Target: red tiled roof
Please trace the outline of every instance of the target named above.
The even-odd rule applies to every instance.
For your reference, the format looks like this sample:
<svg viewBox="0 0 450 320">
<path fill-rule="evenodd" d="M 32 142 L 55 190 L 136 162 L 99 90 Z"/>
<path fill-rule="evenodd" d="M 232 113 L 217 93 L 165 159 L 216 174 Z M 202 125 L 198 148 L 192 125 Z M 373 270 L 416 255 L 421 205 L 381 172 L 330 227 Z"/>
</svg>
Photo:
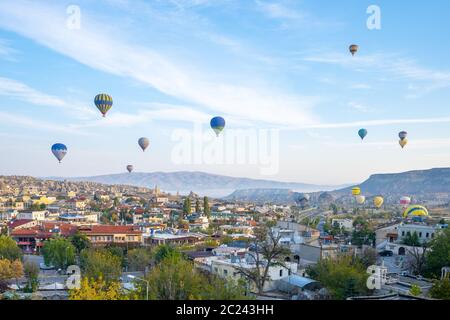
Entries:
<svg viewBox="0 0 450 320">
<path fill-rule="evenodd" d="M 134 226 L 124 226 L 104 225 L 92 225 L 87 227 L 85 226 L 81 228 L 80 227 L 80 232 L 87 234 L 142 234 L 142 231 L 141 231 Z"/>
<path fill-rule="evenodd" d="M 11 232 L 11 236 L 24 236 L 40 238 L 50 238 L 54 235 L 60 235 L 64 237 L 68 237 L 76 233 L 78 229 L 76 225 L 72 225 L 67 223 L 43 222 L 39 225 L 37 225 L 30 228 L 26 228 L 14 230 Z M 51 232 L 52 228 L 54 230 L 57 225 L 59 228 L 59 233 Z"/>
<path fill-rule="evenodd" d="M 19 220 L 15 220 L 8 222 L 7 226 L 9 227 L 7 228 L 13 229 L 20 226 L 31 222 L 35 220 L 29 219 L 17 219 Z"/>
</svg>

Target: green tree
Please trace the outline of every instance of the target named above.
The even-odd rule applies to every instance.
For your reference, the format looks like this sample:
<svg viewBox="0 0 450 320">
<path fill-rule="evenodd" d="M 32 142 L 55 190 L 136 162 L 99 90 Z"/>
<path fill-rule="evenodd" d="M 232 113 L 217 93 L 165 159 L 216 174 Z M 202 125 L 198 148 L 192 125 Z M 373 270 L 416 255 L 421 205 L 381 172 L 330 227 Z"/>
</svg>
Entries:
<svg viewBox="0 0 450 320">
<path fill-rule="evenodd" d="M 411 246 L 417 247 L 421 245 L 419 236 L 418 235 L 416 231 L 415 231 L 411 234 L 412 233 L 407 233 L 402 242 L 402 243 L 406 245 Z"/>
<path fill-rule="evenodd" d="M 152 260 L 152 252 L 147 248 L 137 248 L 129 251 L 127 255 L 128 265 L 128 270 L 131 271 L 145 271 L 147 267 L 151 264 Z"/>
<path fill-rule="evenodd" d="M 409 293 L 414 296 L 418 296 L 422 294 L 422 290 L 421 289 L 418 285 L 414 284 L 412 284 L 410 288 Z"/>
<path fill-rule="evenodd" d="M 169 245 L 161 245 L 154 251 L 154 255 L 153 257 L 155 264 L 158 264 L 163 260 L 168 257 L 173 256 L 181 257 L 181 253 L 175 248 Z"/>
<path fill-rule="evenodd" d="M 40 270 L 38 265 L 37 264 L 30 261 L 26 261 L 28 262 L 25 262 L 23 267 L 25 276 L 27 281 L 26 287 L 25 287 L 24 291 L 30 293 L 37 291 L 39 286 L 39 282 L 38 277 Z"/>
<path fill-rule="evenodd" d="M 328 290 L 333 299 L 343 300 L 351 296 L 359 295 L 363 295 L 367 293 L 367 289 L 366 282 L 369 275 L 366 272 L 366 267 L 357 259 L 353 259 L 351 256 L 343 255 L 331 260 L 331 258 L 320 260 L 316 265 L 308 267 L 307 272 L 309 276 L 318 281 Z"/>
<path fill-rule="evenodd" d="M 120 257 L 116 256 L 106 249 L 99 249 L 90 248 L 82 250 L 80 257 L 80 264 L 85 276 L 89 279 L 93 279 L 97 280 L 101 278 L 108 282 L 117 281 L 122 273 L 121 261 Z"/>
<path fill-rule="evenodd" d="M 450 266 L 450 229 L 444 229 L 433 239 L 429 245 L 429 249 L 426 255 L 425 271 L 425 275 L 432 278 L 436 278 L 436 279 L 440 277 L 442 267 Z"/>
<path fill-rule="evenodd" d="M 183 212 L 184 216 L 191 214 L 191 201 L 189 197 L 186 197 L 184 201 L 183 208 Z"/>
<path fill-rule="evenodd" d="M 203 212 L 209 219 L 211 215 L 211 210 L 209 204 L 209 200 L 207 196 L 206 195 L 203 199 Z"/>
<path fill-rule="evenodd" d="M 196 202 L 195 209 L 196 213 L 201 213 L 200 204 L 200 202 L 198 198 L 197 197 Z"/>
<path fill-rule="evenodd" d="M 69 238 L 71 242 L 74 246 L 76 248 L 77 254 L 80 254 L 82 250 L 86 249 L 86 248 L 90 247 L 90 241 L 87 236 L 79 232 L 78 232 Z"/>
<path fill-rule="evenodd" d="M 215 300 L 244 299 L 245 287 L 242 282 L 236 283 L 224 280 L 214 276 L 209 277 L 199 272 L 194 266 L 192 262 L 185 260 L 181 255 L 169 255 L 157 264 L 145 279 L 150 283 L 149 298 L 153 300 Z M 137 285 L 140 298 L 145 300 L 146 290 L 146 284 L 138 281 Z"/>
<path fill-rule="evenodd" d="M 74 264 L 76 255 L 75 254 L 76 250 L 72 243 L 67 239 L 59 237 L 45 241 L 44 245 L 42 249 L 42 253 L 44 258 L 45 265 L 52 265 L 58 268 L 64 269 L 68 266 Z"/>
<path fill-rule="evenodd" d="M 17 244 L 11 237 L 4 235 L 0 235 L 0 259 L 7 259 L 11 261 L 17 260 L 21 260 L 22 258 L 22 253 L 21 249 L 17 246 Z"/>
<path fill-rule="evenodd" d="M 435 280 L 433 285 L 429 292 L 430 296 L 433 298 L 437 299 L 450 300 L 450 282 L 449 277 L 447 277 L 441 280 Z"/>
</svg>

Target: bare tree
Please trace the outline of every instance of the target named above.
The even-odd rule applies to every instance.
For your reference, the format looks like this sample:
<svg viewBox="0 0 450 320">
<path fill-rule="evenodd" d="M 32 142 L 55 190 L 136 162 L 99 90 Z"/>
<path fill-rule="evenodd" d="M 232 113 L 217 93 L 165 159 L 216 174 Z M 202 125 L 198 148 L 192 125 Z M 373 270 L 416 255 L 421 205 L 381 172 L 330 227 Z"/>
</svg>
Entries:
<svg viewBox="0 0 450 320">
<path fill-rule="evenodd" d="M 421 275 L 424 270 L 426 262 L 426 256 L 427 248 L 424 244 L 421 248 L 419 247 L 413 247 L 412 251 L 408 249 L 409 253 L 407 261 L 407 267 L 411 270 L 413 274 L 417 275 Z"/>
<path fill-rule="evenodd" d="M 287 268 L 284 262 L 284 258 L 291 253 L 289 249 L 281 244 L 280 241 L 281 235 L 274 232 L 274 230 L 265 226 L 263 227 L 259 227 L 255 232 L 255 237 L 252 241 L 253 246 L 247 254 L 247 262 L 253 266 L 251 267 L 246 266 L 241 263 L 236 269 L 250 282 L 254 284 L 259 294 L 262 294 L 267 280 L 269 280 L 269 269 L 274 266 L 281 266 Z"/>
</svg>

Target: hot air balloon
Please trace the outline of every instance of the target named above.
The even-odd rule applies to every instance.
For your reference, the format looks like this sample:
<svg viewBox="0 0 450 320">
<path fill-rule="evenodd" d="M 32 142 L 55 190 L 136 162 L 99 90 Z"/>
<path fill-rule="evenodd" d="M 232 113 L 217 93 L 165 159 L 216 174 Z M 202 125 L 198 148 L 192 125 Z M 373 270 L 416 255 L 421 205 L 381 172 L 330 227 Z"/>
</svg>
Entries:
<svg viewBox="0 0 450 320">
<path fill-rule="evenodd" d="M 358 134 L 362 140 L 367 136 L 368 131 L 365 129 L 363 128 L 359 130 L 358 133 Z"/>
<path fill-rule="evenodd" d="M 403 148 L 407 145 L 408 141 L 406 138 L 402 140 L 399 140 L 399 143 L 402 148 Z"/>
<path fill-rule="evenodd" d="M 366 198 L 364 197 L 366 196 L 361 195 L 357 195 L 355 198 L 358 204 L 364 204 Z"/>
<path fill-rule="evenodd" d="M 383 197 L 379 196 L 375 196 L 373 201 L 374 205 L 376 208 L 380 208 L 384 202 L 384 201 Z"/>
<path fill-rule="evenodd" d="M 132 165 L 127 165 L 126 169 L 127 169 L 130 174 L 133 170 L 134 168 L 134 166 Z"/>
<path fill-rule="evenodd" d="M 210 124 L 211 128 L 213 129 L 216 134 L 216 136 L 219 136 L 220 132 L 224 129 L 225 125 L 225 121 L 223 118 L 218 116 L 211 119 Z"/>
<path fill-rule="evenodd" d="M 407 196 L 404 196 L 400 198 L 400 203 L 405 209 L 411 202 L 411 198 Z"/>
<path fill-rule="evenodd" d="M 145 151 L 149 145 L 149 139 L 144 137 L 143 137 L 138 140 L 138 143 L 140 147 L 141 147 L 143 151 Z"/>
<path fill-rule="evenodd" d="M 410 206 L 403 212 L 403 216 L 404 218 L 409 217 L 428 217 L 429 215 L 428 211 L 425 207 L 418 205 L 412 205 L 414 206 Z"/>
<path fill-rule="evenodd" d="M 405 140 L 407 137 L 408 133 L 405 131 L 401 131 L 400 133 L 399 131 L 399 136 L 400 140 Z"/>
<path fill-rule="evenodd" d="M 107 94 L 101 93 L 102 94 L 98 94 L 94 99 L 94 102 L 99 111 L 102 113 L 103 117 L 105 117 L 107 112 L 110 110 L 113 104 L 113 101 L 111 96 Z"/>
<path fill-rule="evenodd" d="M 349 50 L 352 55 L 353 57 L 358 50 L 359 50 L 359 46 L 354 44 L 352 44 L 351 46 L 350 44 Z"/>
<path fill-rule="evenodd" d="M 361 191 L 362 190 L 358 187 L 353 187 L 351 191 L 353 196 L 355 196 L 360 195 Z"/>
<path fill-rule="evenodd" d="M 61 161 L 65 156 L 67 153 L 67 147 L 63 144 L 59 143 L 55 143 L 51 148 L 51 150 L 53 154 L 58 160 L 61 164 Z"/>
</svg>

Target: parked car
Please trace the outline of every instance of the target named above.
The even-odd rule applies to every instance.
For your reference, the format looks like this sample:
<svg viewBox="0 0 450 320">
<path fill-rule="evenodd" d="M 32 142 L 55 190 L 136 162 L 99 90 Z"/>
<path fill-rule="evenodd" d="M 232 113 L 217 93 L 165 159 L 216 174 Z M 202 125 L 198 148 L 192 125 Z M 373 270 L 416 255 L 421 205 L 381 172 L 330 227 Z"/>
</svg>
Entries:
<svg viewBox="0 0 450 320">
<path fill-rule="evenodd" d="M 393 251 L 389 250 L 384 250 L 380 252 L 379 253 L 380 256 L 385 256 L 383 257 L 388 256 L 393 256 Z"/>
<path fill-rule="evenodd" d="M 53 266 L 48 266 L 44 263 L 40 263 L 40 269 L 43 270 L 52 270 L 56 268 Z"/>
</svg>

